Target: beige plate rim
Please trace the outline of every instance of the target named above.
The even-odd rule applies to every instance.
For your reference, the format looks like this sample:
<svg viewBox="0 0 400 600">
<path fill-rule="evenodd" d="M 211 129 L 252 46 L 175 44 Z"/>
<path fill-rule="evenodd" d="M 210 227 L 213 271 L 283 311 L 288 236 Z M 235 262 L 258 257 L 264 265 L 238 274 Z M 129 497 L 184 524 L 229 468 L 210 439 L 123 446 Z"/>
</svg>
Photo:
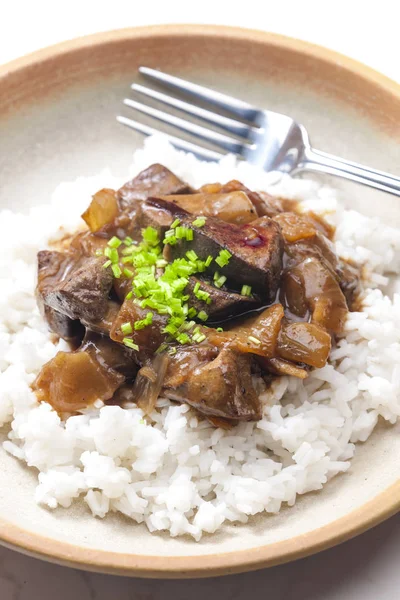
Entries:
<svg viewBox="0 0 400 600">
<path fill-rule="evenodd" d="M 284 563 L 319 552 L 351 538 L 373 527 L 396 513 L 400 510 L 400 480 L 359 508 L 327 525 L 305 534 L 290 539 L 244 551 L 210 554 L 202 556 L 163 556 L 129 555 L 86 548 L 34 534 L 0 518 L 0 543 L 15 550 L 49 561 L 82 569 L 131 576 L 170 578 L 209 577 L 253 570 Z M 196 35 L 225 38 L 232 41 L 253 40 L 279 48 L 290 49 L 299 53 L 333 64 L 340 63 L 343 68 L 400 98 L 400 85 L 385 76 L 354 60 L 328 49 L 299 40 L 256 30 L 221 26 L 187 25 L 181 24 L 121 29 L 82 37 L 37 51 L 0 67 L 0 83 L 5 81 L 8 76 L 26 68 L 50 59 L 54 60 L 68 53 L 88 47 L 117 41 L 133 39 L 146 39 L 168 35 L 178 37 Z"/>
</svg>

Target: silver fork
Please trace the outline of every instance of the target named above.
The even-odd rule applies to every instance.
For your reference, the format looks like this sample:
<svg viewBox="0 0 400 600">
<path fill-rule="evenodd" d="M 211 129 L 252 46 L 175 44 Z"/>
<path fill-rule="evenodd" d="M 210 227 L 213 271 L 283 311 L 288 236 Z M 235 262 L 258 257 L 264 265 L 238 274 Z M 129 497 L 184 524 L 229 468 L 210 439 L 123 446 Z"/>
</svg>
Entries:
<svg viewBox="0 0 400 600">
<path fill-rule="evenodd" d="M 230 118 L 138 84 L 130 86 L 136 93 L 155 100 L 205 121 L 231 134 L 227 135 L 128 98 L 123 101 L 125 105 L 217 146 L 253 164 L 260 166 L 267 171 L 279 171 L 294 175 L 304 171 L 314 171 L 342 177 L 400 196 L 400 178 L 311 148 L 307 131 L 302 125 L 285 115 L 258 108 L 233 97 L 165 73 L 146 67 L 139 67 L 139 73 L 173 90 L 190 96 L 196 101 L 204 101 L 230 114 L 236 118 Z M 217 161 L 225 155 L 171 135 L 166 135 L 170 142 L 179 149 L 192 152 L 203 159 Z M 157 129 L 119 115 L 116 119 L 126 126 L 147 135 L 156 134 Z"/>
</svg>

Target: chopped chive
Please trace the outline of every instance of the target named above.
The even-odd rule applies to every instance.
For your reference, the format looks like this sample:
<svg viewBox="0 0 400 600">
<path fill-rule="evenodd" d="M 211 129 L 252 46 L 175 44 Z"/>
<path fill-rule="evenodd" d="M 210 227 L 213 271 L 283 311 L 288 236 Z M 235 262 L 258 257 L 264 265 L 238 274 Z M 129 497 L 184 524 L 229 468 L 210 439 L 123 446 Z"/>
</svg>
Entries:
<svg viewBox="0 0 400 600">
<path fill-rule="evenodd" d="M 168 345 L 166 343 L 163 343 L 157 348 L 156 353 L 156 354 L 160 354 L 161 353 L 168 348 Z"/>
<path fill-rule="evenodd" d="M 177 226 L 175 230 L 175 235 L 177 239 L 181 239 L 185 237 L 186 237 L 186 227 L 182 226 Z"/>
<path fill-rule="evenodd" d="M 168 262 L 164 259 L 160 259 L 156 261 L 156 265 L 158 268 L 162 268 L 166 266 L 167 266 Z"/>
<path fill-rule="evenodd" d="M 215 278 L 214 284 L 217 288 L 221 288 L 224 283 L 225 283 L 227 279 L 226 276 L 220 275 L 216 280 Z"/>
<path fill-rule="evenodd" d="M 241 295 L 244 296 L 250 296 L 251 294 L 252 289 L 251 286 L 247 285 L 243 285 L 241 291 Z"/>
<path fill-rule="evenodd" d="M 196 316 L 197 315 L 197 311 L 192 307 L 190 309 L 189 307 L 188 315 L 186 315 L 190 318 L 192 318 Z"/>
<path fill-rule="evenodd" d="M 134 328 L 135 330 L 139 330 L 143 329 L 152 323 L 153 317 L 153 313 L 149 312 L 144 319 L 136 321 L 134 324 Z"/>
<path fill-rule="evenodd" d="M 180 219 L 178 218 L 176 219 L 175 219 L 171 225 L 171 229 L 173 229 L 177 227 L 180 223 Z"/>
<path fill-rule="evenodd" d="M 185 322 L 184 321 L 183 326 L 185 330 L 185 331 L 189 331 L 196 325 L 195 321 L 188 321 L 190 322 Z"/>
<path fill-rule="evenodd" d="M 134 343 L 132 339 L 127 337 L 124 337 L 123 340 L 123 344 L 129 348 L 130 348 L 137 351 L 139 350 L 139 346 L 138 345 Z"/>
<path fill-rule="evenodd" d="M 200 288 L 200 283 L 198 282 L 197 281 L 193 289 L 194 294 L 196 295 L 197 293 Z"/>
<path fill-rule="evenodd" d="M 127 268 L 124 268 L 123 271 L 124 276 L 128 278 L 130 278 L 134 276 L 134 272 L 131 270 Z"/>
<path fill-rule="evenodd" d="M 195 261 L 199 258 L 194 250 L 189 250 L 186 254 L 187 258 L 192 261 Z"/>
<path fill-rule="evenodd" d="M 257 338 L 256 338 L 253 336 L 249 336 L 248 339 L 250 341 L 257 345 L 260 345 L 261 343 L 261 341 Z"/>
<path fill-rule="evenodd" d="M 187 229 L 186 232 L 186 240 L 189 241 L 193 241 L 194 237 L 193 230 L 191 229 Z"/>
<path fill-rule="evenodd" d="M 133 296 L 133 292 L 131 291 L 126 295 L 125 299 L 129 299 L 128 300 L 132 298 Z"/>
<path fill-rule="evenodd" d="M 121 259 L 122 264 L 133 264 L 134 260 L 132 256 L 126 256 Z"/>
<path fill-rule="evenodd" d="M 145 228 L 142 232 L 142 236 L 144 241 L 145 241 L 149 244 L 154 246 L 158 244 L 160 240 L 159 241 L 159 236 L 157 230 L 154 228 L 149 226 Z"/>
<path fill-rule="evenodd" d="M 117 278 L 117 279 L 121 277 L 122 271 L 118 264 L 112 264 L 111 268 L 115 278 Z"/>
<path fill-rule="evenodd" d="M 111 260 L 112 263 L 117 263 L 119 259 L 119 255 L 117 250 L 116 248 L 106 247 L 104 251 L 104 255 Z"/>
<path fill-rule="evenodd" d="M 212 263 L 213 259 L 214 258 L 210 255 L 209 255 L 206 260 L 205 262 L 205 266 L 208 267 Z"/>
<path fill-rule="evenodd" d="M 123 243 L 126 246 L 131 246 L 133 243 L 132 237 L 128 236 L 124 238 Z"/>
<path fill-rule="evenodd" d="M 204 311 L 200 311 L 197 316 L 200 320 L 205 321 L 207 321 L 208 317 L 207 313 Z"/>
<path fill-rule="evenodd" d="M 112 264 L 111 261 L 112 260 L 108 260 L 103 264 L 103 268 L 107 268 Z"/>
<path fill-rule="evenodd" d="M 177 335 L 176 339 L 177 339 L 179 343 L 184 344 L 188 343 L 190 342 L 190 338 L 188 334 L 184 333 L 181 333 Z"/>
<path fill-rule="evenodd" d="M 107 243 L 109 247 L 117 249 L 122 243 L 122 242 L 117 236 L 113 236 Z"/>
<path fill-rule="evenodd" d="M 219 332 L 219 333 L 224 331 L 222 327 L 219 327 L 215 329 L 217 330 L 215 331 Z"/>
<path fill-rule="evenodd" d="M 204 217 L 197 217 L 192 223 L 192 225 L 199 228 L 204 226 L 206 221 L 206 218 Z"/>
<path fill-rule="evenodd" d="M 121 250 L 121 254 L 124 256 L 132 255 L 132 248 L 130 247 L 126 247 Z"/>
<path fill-rule="evenodd" d="M 228 265 L 229 262 L 232 255 L 228 250 L 224 249 L 220 251 L 218 256 L 215 260 L 216 262 L 221 268 L 227 265 Z"/>
<path fill-rule="evenodd" d="M 132 333 L 134 331 L 130 322 L 126 322 L 121 325 L 121 331 L 124 335 L 125 336 Z"/>
<path fill-rule="evenodd" d="M 172 356 L 176 354 L 177 350 L 175 346 L 174 346 L 170 348 L 169 353 Z"/>
</svg>

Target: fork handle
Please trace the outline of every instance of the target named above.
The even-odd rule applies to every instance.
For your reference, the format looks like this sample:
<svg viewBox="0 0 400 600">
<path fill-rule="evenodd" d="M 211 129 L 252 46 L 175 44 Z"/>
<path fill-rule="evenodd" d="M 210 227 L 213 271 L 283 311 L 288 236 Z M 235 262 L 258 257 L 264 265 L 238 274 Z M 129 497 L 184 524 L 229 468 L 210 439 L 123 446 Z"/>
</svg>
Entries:
<svg viewBox="0 0 400 600">
<path fill-rule="evenodd" d="M 367 167 L 357 163 L 345 160 L 340 158 L 314 149 L 310 147 L 305 149 L 303 159 L 299 164 L 297 171 L 303 170 L 321 172 L 345 178 L 395 195 L 400 197 L 400 177 Z"/>
</svg>

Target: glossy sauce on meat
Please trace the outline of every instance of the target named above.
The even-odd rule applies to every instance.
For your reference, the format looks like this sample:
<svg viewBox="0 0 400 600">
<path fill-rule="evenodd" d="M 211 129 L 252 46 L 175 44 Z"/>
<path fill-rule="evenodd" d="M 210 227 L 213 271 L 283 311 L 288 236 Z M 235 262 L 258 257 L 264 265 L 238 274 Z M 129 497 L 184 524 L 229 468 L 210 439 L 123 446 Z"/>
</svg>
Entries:
<svg viewBox="0 0 400 600">
<path fill-rule="evenodd" d="M 208 184 L 196 191 L 160 164 L 151 166 L 118 190 L 103 189 L 93 196 L 91 204 L 82 216 L 89 229 L 65 240 L 59 249 L 39 252 L 37 296 L 41 312 L 53 332 L 71 343 L 74 352 L 60 352 L 43 367 L 33 386 L 39 400 L 45 400 L 61 413 L 77 412 L 99 400 L 122 404 L 135 402 L 149 415 L 160 393 L 176 402 L 186 402 L 217 426 L 229 427 L 240 420 L 261 419 L 262 408 L 252 382 L 253 373 L 260 375 L 268 382 L 281 374 L 305 379 L 311 369 L 324 366 L 337 336 L 342 333 L 347 314 L 356 300 L 360 287 L 360 273 L 357 266 L 338 259 L 332 242 L 334 230 L 323 218 L 311 213 L 302 213 L 298 203 L 251 190 L 238 181 Z M 148 309 L 135 279 L 138 267 L 132 267 L 128 254 L 140 248 L 143 232 L 148 230 L 155 241 L 143 255 L 149 263 L 145 276 L 155 285 L 171 266 L 189 259 L 204 266 L 187 277 L 181 272 L 171 284 L 181 286 L 189 315 L 174 331 L 172 303 L 158 312 L 156 299 Z M 165 240 L 176 234 L 173 245 Z"/>
</svg>

